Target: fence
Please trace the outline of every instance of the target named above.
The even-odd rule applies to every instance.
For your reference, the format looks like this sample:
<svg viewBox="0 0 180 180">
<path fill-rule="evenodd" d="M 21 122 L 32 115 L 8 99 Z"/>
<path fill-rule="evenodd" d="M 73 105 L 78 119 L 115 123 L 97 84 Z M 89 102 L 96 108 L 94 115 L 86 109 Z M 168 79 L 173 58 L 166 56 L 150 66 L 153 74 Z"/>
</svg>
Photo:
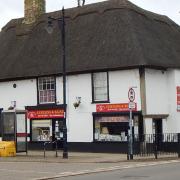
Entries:
<svg viewBox="0 0 180 180">
<path fill-rule="evenodd" d="M 140 156 L 150 156 L 154 155 L 157 160 L 158 156 L 162 155 L 177 154 L 180 159 L 180 133 L 166 133 L 164 134 L 152 134 L 134 135 L 133 138 L 133 155 Z"/>
</svg>

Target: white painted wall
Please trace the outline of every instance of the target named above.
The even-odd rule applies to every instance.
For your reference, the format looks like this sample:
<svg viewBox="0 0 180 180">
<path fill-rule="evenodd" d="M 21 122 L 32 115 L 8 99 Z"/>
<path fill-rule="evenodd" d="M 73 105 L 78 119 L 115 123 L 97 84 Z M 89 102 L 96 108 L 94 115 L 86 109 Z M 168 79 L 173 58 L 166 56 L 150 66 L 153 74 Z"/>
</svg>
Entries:
<svg viewBox="0 0 180 180">
<path fill-rule="evenodd" d="M 140 89 L 140 82 L 139 71 L 138 69 L 136 70 L 128 70 L 114 71 L 109 73 L 109 83 L 110 91 L 109 89 L 110 97 L 110 103 L 127 103 L 129 102 L 128 95 L 128 91 L 130 87 L 136 87 L 134 88 L 136 96 L 135 97 L 135 101 L 133 101 L 137 103 L 137 110 L 139 111 L 141 110 L 141 106 Z"/>
<path fill-rule="evenodd" d="M 92 112 L 96 112 L 96 104 L 92 104 L 92 95 L 91 78 L 91 74 L 81 74 L 79 75 L 68 76 L 67 81 L 67 98 L 68 108 L 67 117 L 68 137 L 68 141 L 73 142 L 89 142 L 93 141 L 93 119 Z M 139 71 L 137 70 L 126 70 L 122 71 L 117 71 L 109 72 L 109 87 L 110 103 L 114 104 L 117 103 L 128 103 L 128 91 L 130 87 L 135 87 L 136 97 L 135 101 L 137 104 L 139 110 L 141 110 L 140 94 L 140 90 Z M 62 103 L 62 78 L 57 78 L 57 101 Z M 79 107 L 75 109 L 73 105 L 77 97 L 81 97 L 81 103 Z"/>
<path fill-rule="evenodd" d="M 68 105 L 67 116 L 68 138 L 68 142 L 93 142 L 93 118 L 92 113 L 96 111 L 96 104 L 92 104 L 92 95 L 91 78 L 91 74 L 81 74 L 77 75 L 72 75 L 67 77 L 67 101 Z M 169 114 L 168 118 L 163 120 L 163 132 L 180 132 L 180 113 L 176 111 L 176 86 L 180 86 L 180 70 L 172 70 L 170 69 L 164 72 L 158 70 L 146 69 L 145 73 L 146 83 L 146 92 L 147 114 Z M 23 110 L 25 106 L 37 106 L 37 94 L 36 79 L 30 79 L 26 80 L 5 82 L 0 82 L 0 107 L 6 109 L 11 105 L 11 101 L 17 101 L 17 109 Z M 141 109 L 140 86 L 139 72 L 137 68 L 136 70 L 129 70 L 113 71 L 109 72 L 109 87 L 110 103 L 114 104 L 117 103 L 128 103 L 128 91 L 131 86 L 135 87 L 136 96 L 135 101 L 137 104 L 137 108 L 139 112 Z M 62 77 L 56 77 L 57 97 L 57 103 L 62 105 L 63 101 L 63 86 Z M 151 134 L 152 132 L 152 119 L 145 119 L 145 127 L 146 133 Z M 76 110 L 73 105 L 73 104 L 78 96 L 81 97 L 81 102 L 80 106 Z M 13 84 L 17 84 L 17 88 L 13 88 Z"/>
<path fill-rule="evenodd" d="M 36 83 L 36 79 L 31 79 L 29 80 L 24 80 L 5 82 L 1 82 L 0 85 L 0 107 L 5 109 L 6 111 L 11 105 L 11 101 L 16 101 L 16 103 L 17 109 L 24 110 L 25 108 L 25 106 L 30 106 L 37 105 L 37 92 Z M 15 89 L 12 84 L 16 84 L 17 86 Z"/>
<path fill-rule="evenodd" d="M 163 132 L 166 133 L 173 133 L 180 132 L 180 112 L 177 112 L 176 89 L 177 86 L 180 86 L 180 70 L 176 69 L 168 69 L 168 70 L 163 72 L 163 71 L 158 70 L 146 69 L 145 77 L 146 79 L 146 98 L 147 110 L 147 114 L 169 114 L 169 115 L 167 119 L 163 119 Z M 146 126 L 147 130 L 148 126 Z"/>
<path fill-rule="evenodd" d="M 145 72 L 145 77 L 146 95 L 146 106 L 147 114 L 167 114 L 169 113 L 168 106 L 169 102 L 168 101 L 168 89 L 167 72 L 165 71 L 156 70 L 150 69 L 146 69 Z"/>
<path fill-rule="evenodd" d="M 91 74 L 80 74 L 78 75 L 72 75 L 67 77 L 67 105 L 68 103 L 67 116 L 68 140 L 70 142 L 93 142 L 93 118 L 92 113 L 96 111 L 96 104 L 92 104 L 92 95 Z M 11 101 L 17 101 L 17 109 L 23 110 L 25 106 L 37 106 L 37 95 L 36 78 L 31 80 L 26 80 L 6 82 L 0 82 L 0 106 L 6 110 L 11 105 Z M 125 70 L 109 72 L 109 87 L 110 103 L 128 103 L 128 91 L 130 87 L 135 87 L 136 97 L 135 101 L 137 104 L 138 110 L 141 110 L 140 93 L 140 88 L 139 73 L 138 69 L 134 70 Z M 63 101 L 63 86 L 62 77 L 56 77 L 57 97 L 57 103 L 62 105 Z M 81 97 L 81 103 L 79 107 L 75 109 L 73 104 L 78 96 Z M 17 88 L 13 88 L 14 83 L 17 84 Z"/>
<path fill-rule="evenodd" d="M 153 133 L 152 122 L 152 118 L 145 118 L 144 121 L 144 133 L 147 134 L 152 134 Z"/>
<path fill-rule="evenodd" d="M 170 133 L 173 132 L 175 132 L 180 133 L 180 112 L 177 112 L 177 100 L 176 87 L 179 86 L 180 86 L 180 70 L 176 69 L 169 69 L 168 72 L 168 98 L 169 112 L 169 116 L 165 122 L 166 131 Z"/>
</svg>

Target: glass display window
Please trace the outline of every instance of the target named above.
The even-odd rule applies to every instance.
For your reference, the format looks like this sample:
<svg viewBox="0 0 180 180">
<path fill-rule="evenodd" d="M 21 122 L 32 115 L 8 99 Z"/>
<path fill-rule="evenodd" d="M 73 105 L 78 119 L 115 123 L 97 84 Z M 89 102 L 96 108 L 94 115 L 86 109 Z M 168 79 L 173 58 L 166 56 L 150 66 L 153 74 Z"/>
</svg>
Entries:
<svg viewBox="0 0 180 180">
<path fill-rule="evenodd" d="M 96 141 L 119 141 L 124 142 L 122 141 L 127 141 L 128 127 L 129 125 L 128 120 L 129 122 L 129 117 L 127 116 L 113 116 L 109 117 L 96 117 L 95 120 L 95 126 L 94 137 Z"/>
<path fill-rule="evenodd" d="M 51 141 L 52 139 L 52 120 L 32 120 L 32 141 Z"/>
<path fill-rule="evenodd" d="M 129 116 L 127 115 L 122 115 L 120 116 L 109 116 L 95 117 L 95 121 L 94 137 L 95 141 L 113 141 L 126 142 L 127 140 L 128 131 L 129 125 Z M 139 133 L 139 118 L 138 116 L 134 116 L 133 119 L 133 127 L 134 134 L 138 135 Z"/>
</svg>

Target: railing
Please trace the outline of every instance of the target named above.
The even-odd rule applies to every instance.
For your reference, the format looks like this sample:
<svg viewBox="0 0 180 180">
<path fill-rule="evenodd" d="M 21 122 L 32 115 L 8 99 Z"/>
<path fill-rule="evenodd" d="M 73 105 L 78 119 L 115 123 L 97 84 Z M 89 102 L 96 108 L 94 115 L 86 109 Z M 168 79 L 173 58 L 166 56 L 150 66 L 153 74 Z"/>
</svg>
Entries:
<svg viewBox="0 0 180 180">
<path fill-rule="evenodd" d="M 150 156 L 154 155 L 157 160 L 158 156 L 163 155 L 178 154 L 179 159 L 180 157 L 180 134 L 176 133 L 166 133 L 164 134 L 150 134 L 136 135 L 136 133 L 133 137 L 133 155 L 140 156 Z"/>
<path fill-rule="evenodd" d="M 43 147 L 44 151 L 44 159 L 46 156 L 46 145 L 49 144 L 55 144 L 56 157 L 58 157 L 57 148 L 58 150 L 57 145 L 57 140 L 53 141 L 47 142 L 44 142 L 44 149 Z"/>
</svg>

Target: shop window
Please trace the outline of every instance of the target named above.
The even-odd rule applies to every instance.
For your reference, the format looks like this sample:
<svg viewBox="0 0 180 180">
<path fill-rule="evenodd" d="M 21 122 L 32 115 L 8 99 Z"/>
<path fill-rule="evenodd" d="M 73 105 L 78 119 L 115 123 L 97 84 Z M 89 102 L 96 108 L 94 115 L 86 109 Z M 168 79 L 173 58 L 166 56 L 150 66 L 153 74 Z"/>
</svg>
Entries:
<svg viewBox="0 0 180 180">
<path fill-rule="evenodd" d="M 38 81 L 38 88 L 39 98 L 39 102 L 40 104 L 49 103 L 54 103 L 55 101 L 55 78 L 53 77 L 41 77 L 43 78 L 39 78 Z"/>
<path fill-rule="evenodd" d="M 93 102 L 105 102 L 109 101 L 108 83 L 108 73 L 106 72 L 100 72 L 98 73 L 93 73 L 92 76 L 92 90 L 93 98 L 92 96 Z"/>
<path fill-rule="evenodd" d="M 95 133 L 94 135 L 95 141 L 119 141 L 124 142 L 122 141 L 127 141 L 128 129 L 128 123 L 129 117 L 127 116 L 116 116 L 112 117 L 96 117 L 95 120 Z"/>
<path fill-rule="evenodd" d="M 52 139 L 52 120 L 32 120 L 32 141 L 51 141 Z"/>
</svg>

